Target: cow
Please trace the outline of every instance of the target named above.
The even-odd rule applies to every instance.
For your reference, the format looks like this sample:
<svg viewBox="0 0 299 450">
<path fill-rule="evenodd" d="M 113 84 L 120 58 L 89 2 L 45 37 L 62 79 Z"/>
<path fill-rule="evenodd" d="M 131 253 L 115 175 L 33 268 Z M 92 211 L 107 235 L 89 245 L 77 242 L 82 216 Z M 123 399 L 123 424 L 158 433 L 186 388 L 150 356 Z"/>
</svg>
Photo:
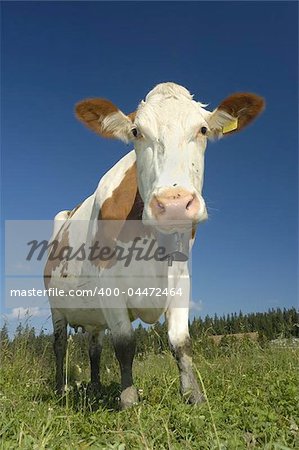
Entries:
<svg viewBox="0 0 299 450">
<path fill-rule="evenodd" d="M 188 257 L 194 241 L 198 224 L 207 219 L 207 209 L 203 196 L 204 158 L 207 141 L 240 131 L 257 117 L 264 108 L 264 98 L 252 93 L 236 93 L 223 100 L 215 110 L 209 111 L 204 104 L 196 101 L 186 88 L 172 82 L 160 83 L 150 91 L 134 113 L 125 114 L 109 100 L 98 98 L 85 99 L 76 105 L 76 116 L 84 125 L 104 138 L 113 138 L 132 144 L 134 148 L 115 164 L 102 178 L 95 192 L 73 210 L 60 212 L 54 219 L 53 241 L 57 244 L 55 251 L 61 256 L 54 259 L 52 249 L 45 267 L 45 283 L 49 293 L 60 287 L 66 294 L 62 297 L 56 294 L 49 296 L 54 332 L 54 351 L 56 358 L 56 391 L 61 394 L 64 388 L 63 367 L 67 341 L 67 326 L 81 327 L 88 332 L 91 379 L 91 385 L 96 391 L 100 388 L 99 365 L 104 332 L 109 328 L 120 369 L 121 379 L 120 408 L 125 409 L 138 402 L 138 394 L 133 382 L 132 367 L 135 350 L 134 330 L 131 323 L 137 319 L 153 325 L 164 314 L 167 325 L 170 348 L 176 360 L 180 376 L 180 388 L 183 398 L 191 404 L 199 404 L 205 400 L 194 374 L 192 366 L 192 353 L 188 325 L 190 286 Z M 122 258 L 106 258 L 104 252 L 96 261 L 92 258 L 87 258 L 82 243 L 91 248 L 95 242 L 109 243 L 114 250 L 117 242 L 122 242 L 125 249 L 133 245 L 136 251 L 136 234 L 140 242 L 146 236 L 154 237 L 154 248 L 161 251 L 161 257 L 143 261 L 135 259 L 128 268 Z M 105 289 L 89 298 L 79 288 L 101 288 Z M 112 295 L 107 289 L 108 283 L 112 279 L 117 289 Z M 78 248 L 75 257 L 70 257 L 69 249 Z M 153 294 L 149 297 L 145 290 L 150 283 Z M 161 297 L 160 292 L 166 289 L 166 293 Z"/>
</svg>

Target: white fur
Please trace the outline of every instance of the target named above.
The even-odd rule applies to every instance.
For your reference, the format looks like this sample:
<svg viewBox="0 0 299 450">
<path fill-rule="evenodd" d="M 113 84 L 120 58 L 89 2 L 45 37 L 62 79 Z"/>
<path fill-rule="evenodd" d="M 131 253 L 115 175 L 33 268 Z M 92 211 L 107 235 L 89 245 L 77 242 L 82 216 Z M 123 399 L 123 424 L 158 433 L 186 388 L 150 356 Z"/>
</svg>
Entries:
<svg viewBox="0 0 299 450">
<path fill-rule="evenodd" d="M 198 221 L 206 219 L 207 215 L 202 193 L 204 166 L 204 153 L 207 142 L 207 137 L 200 134 L 201 127 L 209 128 L 208 120 L 211 114 L 205 110 L 202 103 L 195 102 L 189 92 L 184 88 L 173 83 L 165 83 L 157 86 L 148 94 L 145 101 L 141 103 L 137 111 L 135 123 L 143 137 L 134 142 L 136 152 L 139 180 L 139 189 L 145 204 L 144 219 L 153 219 L 149 205 L 151 198 L 157 194 L 161 195 L 164 189 L 170 188 L 174 185 L 179 186 L 183 189 L 196 195 L 200 200 L 202 207 L 198 214 Z"/>
<path fill-rule="evenodd" d="M 132 123 L 128 117 L 120 111 L 111 114 L 107 116 L 101 121 L 101 125 L 104 130 L 112 134 L 117 138 L 127 143 L 129 139 L 128 140 L 129 133 L 132 127 Z"/>
</svg>

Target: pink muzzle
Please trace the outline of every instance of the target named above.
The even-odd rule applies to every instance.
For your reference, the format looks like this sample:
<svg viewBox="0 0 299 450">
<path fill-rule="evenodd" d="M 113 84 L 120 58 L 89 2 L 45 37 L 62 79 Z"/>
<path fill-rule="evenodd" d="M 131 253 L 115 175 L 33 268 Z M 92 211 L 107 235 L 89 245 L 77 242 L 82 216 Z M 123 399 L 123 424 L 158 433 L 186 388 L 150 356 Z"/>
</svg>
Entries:
<svg viewBox="0 0 299 450">
<path fill-rule="evenodd" d="M 150 203 L 150 209 L 153 217 L 161 224 L 170 221 L 197 221 L 201 207 L 200 201 L 196 195 L 179 188 L 173 188 L 166 190 L 160 195 L 154 195 Z"/>
</svg>

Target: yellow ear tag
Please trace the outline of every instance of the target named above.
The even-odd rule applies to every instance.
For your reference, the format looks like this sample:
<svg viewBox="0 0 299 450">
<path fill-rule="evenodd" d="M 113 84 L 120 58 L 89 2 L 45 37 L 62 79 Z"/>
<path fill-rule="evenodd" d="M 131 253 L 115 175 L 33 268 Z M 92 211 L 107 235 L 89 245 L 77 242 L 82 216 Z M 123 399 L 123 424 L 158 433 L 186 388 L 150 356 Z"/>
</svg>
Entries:
<svg viewBox="0 0 299 450">
<path fill-rule="evenodd" d="M 223 127 L 222 132 L 224 134 L 232 131 L 238 128 L 238 118 L 235 119 L 231 122 L 227 124 L 227 125 Z"/>
</svg>

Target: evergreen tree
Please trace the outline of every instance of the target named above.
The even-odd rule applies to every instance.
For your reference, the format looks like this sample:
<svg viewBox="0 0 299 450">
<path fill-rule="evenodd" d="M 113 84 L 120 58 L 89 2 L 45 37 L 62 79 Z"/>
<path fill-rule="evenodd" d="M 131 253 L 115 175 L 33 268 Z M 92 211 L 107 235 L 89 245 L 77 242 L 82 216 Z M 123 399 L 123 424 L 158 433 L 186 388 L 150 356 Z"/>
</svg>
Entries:
<svg viewBox="0 0 299 450">
<path fill-rule="evenodd" d="M 1 345 L 7 344 L 9 340 L 8 329 L 7 322 L 5 322 L 1 329 L 0 334 L 0 341 Z"/>
</svg>

